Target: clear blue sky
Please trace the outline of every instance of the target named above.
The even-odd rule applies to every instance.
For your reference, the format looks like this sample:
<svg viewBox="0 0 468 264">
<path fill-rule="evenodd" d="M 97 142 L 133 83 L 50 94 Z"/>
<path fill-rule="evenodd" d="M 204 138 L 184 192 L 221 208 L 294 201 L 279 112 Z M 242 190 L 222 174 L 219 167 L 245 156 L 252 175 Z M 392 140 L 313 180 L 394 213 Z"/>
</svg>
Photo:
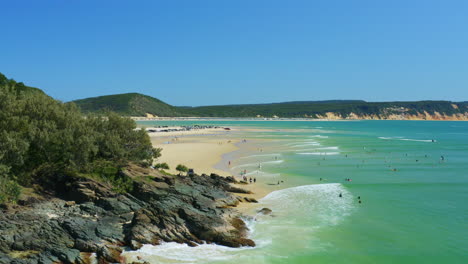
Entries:
<svg viewBox="0 0 468 264">
<path fill-rule="evenodd" d="M 98 1 L 0 0 L 0 71 L 9 77 L 43 89 L 52 96 L 63 101 L 116 93 L 137 92 L 153 96 L 174 105 L 202 105 L 275 102 L 299 100 L 359 99 L 371 101 L 441 99 L 459 101 L 468 100 L 468 1 L 396 0 L 343 0 L 305 1 L 285 0 L 232 0 Z"/>
</svg>

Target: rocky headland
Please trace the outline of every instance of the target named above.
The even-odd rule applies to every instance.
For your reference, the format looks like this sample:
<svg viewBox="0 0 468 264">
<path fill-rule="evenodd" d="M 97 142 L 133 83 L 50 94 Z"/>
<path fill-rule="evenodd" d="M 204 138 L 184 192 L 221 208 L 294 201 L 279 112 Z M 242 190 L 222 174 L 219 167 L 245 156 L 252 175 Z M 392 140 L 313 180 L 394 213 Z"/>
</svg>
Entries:
<svg viewBox="0 0 468 264">
<path fill-rule="evenodd" d="M 248 230 L 240 215 L 234 208 L 241 202 L 257 202 L 252 199 L 245 199 L 241 194 L 250 192 L 232 185 L 236 181 L 231 177 L 222 177 L 215 174 L 183 176 L 169 175 L 154 169 L 130 165 L 121 171 L 132 179 L 133 189 L 127 193 L 119 193 L 104 183 L 85 177 L 61 175 L 35 188 L 34 192 L 21 198 L 17 204 L 3 207 L 0 213 L 0 263 L 30 264 L 69 263 L 126 263 L 121 254 L 123 250 L 138 249 L 144 244 L 158 245 L 163 242 L 176 242 L 196 246 L 201 243 L 214 243 L 231 247 L 255 246 L 255 242 L 247 238 Z"/>
</svg>

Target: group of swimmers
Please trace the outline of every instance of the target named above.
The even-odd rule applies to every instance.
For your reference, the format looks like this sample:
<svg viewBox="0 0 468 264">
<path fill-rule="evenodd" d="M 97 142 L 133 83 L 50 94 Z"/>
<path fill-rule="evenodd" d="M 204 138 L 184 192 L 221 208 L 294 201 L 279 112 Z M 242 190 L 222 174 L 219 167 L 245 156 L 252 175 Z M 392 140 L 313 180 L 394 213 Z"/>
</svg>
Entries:
<svg viewBox="0 0 468 264">
<path fill-rule="evenodd" d="M 358 199 L 358 203 L 361 204 L 362 202 L 361 197 L 359 196 L 356 198 Z M 343 197 L 342 193 L 340 193 L 339 196 L 341 199 Z"/>
</svg>

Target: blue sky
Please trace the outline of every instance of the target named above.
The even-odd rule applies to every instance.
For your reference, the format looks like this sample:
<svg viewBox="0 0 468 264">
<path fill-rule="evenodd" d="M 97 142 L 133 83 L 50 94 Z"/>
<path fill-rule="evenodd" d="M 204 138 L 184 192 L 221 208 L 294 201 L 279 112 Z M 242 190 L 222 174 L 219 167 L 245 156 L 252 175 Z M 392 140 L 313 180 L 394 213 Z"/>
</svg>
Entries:
<svg viewBox="0 0 468 264">
<path fill-rule="evenodd" d="M 15 1 L 1 0 L 0 71 L 9 77 L 43 89 L 52 96 L 63 101 L 116 93 L 137 92 L 153 96 L 174 105 L 203 105 L 276 102 L 300 100 L 361 99 L 370 101 L 413 100 L 468 100 L 468 1 L 394 0 L 390 1 L 342 0 L 310 1 L 241 0 L 89 1 L 48 1 Z"/>
</svg>

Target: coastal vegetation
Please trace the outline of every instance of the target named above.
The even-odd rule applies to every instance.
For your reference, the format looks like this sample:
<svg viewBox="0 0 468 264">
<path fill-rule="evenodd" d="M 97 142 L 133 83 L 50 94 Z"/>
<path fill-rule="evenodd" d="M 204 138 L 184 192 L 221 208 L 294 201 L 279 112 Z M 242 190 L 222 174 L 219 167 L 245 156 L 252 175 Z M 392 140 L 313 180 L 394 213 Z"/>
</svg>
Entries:
<svg viewBox="0 0 468 264">
<path fill-rule="evenodd" d="M 184 166 L 186 165 L 178 164 L 176 168 L 176 169 L 179 173 L 179 176 L 182 172 L 186 172 L 188 171 L 188 167 Z"/>
<path fill-rule="evenodd" d="M 155 159 L 161 155 L 161 149 L 156 149 L 152 147 L 149 137 L 144 130 L 136 130 L 136 125 L 134 121 L 111 112 L 106 112 L 101 115 L 90 114 L 84 116 L 75 104 L 65 104 L 55 100 L 36 88 L 32 88 L 0 75 L 0 180 L 1 184 L 0 193 L 0 202 L 13 202 L 19 198 L 19 185 L 27 187 L 40 182 L 47 183 L 57 175 L 65 172 L 98 179 L 113 185 L 118 191 L 125 191 L 130 188 L 128 179 L 122 178 L 119 172 L 121 167 L 133 162 L 148 166 Z"/>
<path fill-rule="evenodd" d="M 74 101 L 74 102 L 83 112 L 88 113 L 90 112 L 95 113 L 102 113 L 107 111 L 111 111 L 128 116 L 144 116 L 148 115 L 159 116 L 185 116 L 186 112 L 185 110 L 165 103 L 158 99 L 137 93 L 128 93 L 124 94 L 110 95 L 83 99 Z"/>
<path fill-rule="evenodd" d="M 122 115 L 132 116 L 165 117 L 212 117 L 271 118 L 275 117 L 286 118 L 320 118 L 343 119 L 442 119 L 468 119 L 468 104 L 464 102 L 437 101 L 381 102 L 368 102 L 359 100 L 302 101 L 265 104 L 225 105 L 190 107 L 178 107 L 167 104 L 153 97 L 133 93 L 95 97 L 74 101 L 84 112 L 101 112 L 107 109 L 113 110 Z"/>
<path fill-rule="evenodd" d="M 169 165 L 165 162 L 163 163 L 158 163 L 153 166 L 155 169 L 164 170 L 168 170 L 170 169 Z"/>
<path fill-rule="evenodd" d="M 135 122 L 129 118 L 107 111 L 83 114 L 75 104 L 65 104 L 55 100 L 38 89 L 30 87 L 0 75 L 0 263 L 38 264 L 43 263 L 124 263 L 123 248 L 139 249 L 145 244 L 157 245 L 163 242 L 176 242 L 196 246 L 203 243 L 214 243 L 231 247 L 256 246 L 253 240 L 247 238 L 247 227 L 232 208 L 245 199 L 232 192 L 247 193 L 239 188 L 234 189 L 230 184 L 236 182 L 234 178 L 215 175 L 192 175 L 181 177 L 164 172 L 169 166 L 163 162 L 156 165 L 157 169 L 152 168 L 153 161 L 161 156 L 161 149 L 153 148 L 149 137 L 145 130 L 136 128 Z M 187 171 L 186 166 L 180 165 L 178 171 Z"/>
</svg>

